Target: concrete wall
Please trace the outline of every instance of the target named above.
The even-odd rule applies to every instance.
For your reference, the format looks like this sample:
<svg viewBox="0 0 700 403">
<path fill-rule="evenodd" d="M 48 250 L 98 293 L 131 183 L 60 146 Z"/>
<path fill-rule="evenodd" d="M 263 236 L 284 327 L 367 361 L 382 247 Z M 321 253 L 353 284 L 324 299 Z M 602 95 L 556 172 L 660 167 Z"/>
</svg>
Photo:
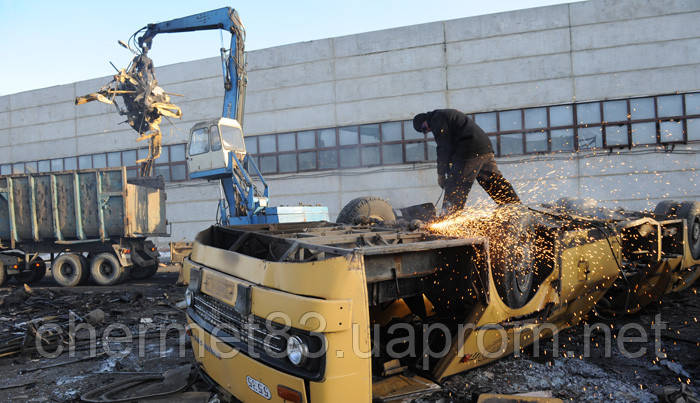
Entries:
<svg viewBox="0 0 700 403">
<path fill-rule="evenodd" d="M 593 0 L 575 3 L 452 20 L 287 45 L 248 53 L 248 89 L 244 130 L 249 135 L 408 119 L 418 112 L 445 107 L 476 112 L 571 102 L 700 90 L 700 2 L 693 0 Z M 698 144 L 690 144 L 670 153 L 644 152 L 562 154 L 501 159 L 503 173 L 512 180 L 524 200 L 531 204 L 565 196 L 591 196 L 609 205 L 623 204 L 634 209 L 651 207 L 664 196 L 690 201 L 698 198 Z M 95 90 L 109 80 L 101 78 L 0 97 L 0 161 L 21 161 L 135 147 L 135 133 L 117 122 L 122 120 L 110 106 L 94 103 L 74 108 L 72 98 Z M 436 200 L 441 193 L 435 184 L 434 163 L 268 177 L 274 204 L 323 203 L 334 217 L 349 199 L 368 194 L 386 197 L 397 206 Z M 222 82 L 218 57 L 159 67 L 156 73 L 163 88 L 186 96 L 178 102 L 185 115 L 165 138 L 167 144 L 186 142 L 187 131 L 194 122 L 219 115 L 222 101 Z M 213 222 L 219 193 L 216 185 L 192 182 L 168 185 L 168 215 L 173 224 L 173 239 L 191 238 L 199 229 Z M 486 196 L 476 185 L 469 203 L 482 203 Z"/>
</svg>

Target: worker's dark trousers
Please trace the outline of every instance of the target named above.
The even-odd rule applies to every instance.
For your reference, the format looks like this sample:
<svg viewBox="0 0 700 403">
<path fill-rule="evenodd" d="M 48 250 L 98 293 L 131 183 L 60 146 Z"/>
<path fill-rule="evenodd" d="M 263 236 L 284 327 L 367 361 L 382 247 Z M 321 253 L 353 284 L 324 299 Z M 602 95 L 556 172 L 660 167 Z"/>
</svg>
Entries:
<svg viewBox="0 0 700 403">
<path fill-rule="evenodd" d="M 520 203 L 520 200 L 512 186 L 503 176 L 498 168 L 493 154 L 490 153 L 467 160 L 463 168 L 453 167 L 453 172 L 447 177 L 445 185 L 445 197 L 443 206 L 451 212 L 464 208 L 467 197 L 475 180 L 477 180 L 482 187 L 496 203 L 500 205 L 505 204 Z"/>
</svg>

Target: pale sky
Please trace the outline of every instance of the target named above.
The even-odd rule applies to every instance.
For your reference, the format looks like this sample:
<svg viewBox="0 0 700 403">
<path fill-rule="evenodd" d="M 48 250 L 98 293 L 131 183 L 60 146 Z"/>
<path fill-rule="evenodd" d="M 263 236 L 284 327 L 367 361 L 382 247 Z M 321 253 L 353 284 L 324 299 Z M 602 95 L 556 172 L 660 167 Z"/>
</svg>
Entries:
<svg viewBox="0 0 700 403">
<path fill-rule="evenodd" d="M 210 0 L 190 1 L 130 0 L 108 1 L 74 1 L 0 0 L 0 50 L 4 56 L 0 68 L 0 95 L 4 95 L 114 74 L 109 60 L 119 68 L 126 67 L 132 55 L 116 43 L 120 39 L 125 41 L 136 31 L 147 24 L 185 16 L 230 5 L 237 9 L 247 32 L 246 51 L 299 42 L 416 24 L 570 2 L 559 0 L 361 0 L 349 1 L 313 0 L 286 1 L 276 0 L 241 1 L 230 3 Z M 222 35 L 217 30 L 193 33 L 161 34 L 154 39 L 153 49 L 149 54 L 156 66 L 218 56 Z M 223 33 L 224 42 L 228 48 L 229 35 Z"/>
</svg>

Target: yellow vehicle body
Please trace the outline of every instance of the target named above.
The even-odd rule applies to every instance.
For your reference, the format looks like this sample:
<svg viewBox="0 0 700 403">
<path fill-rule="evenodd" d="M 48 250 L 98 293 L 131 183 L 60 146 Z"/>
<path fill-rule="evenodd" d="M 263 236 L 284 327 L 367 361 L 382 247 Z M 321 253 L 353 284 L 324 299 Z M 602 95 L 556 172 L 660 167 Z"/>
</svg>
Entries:
<svg viewBox="0 0 700 403">
<path fill-rule="evenodd" d="M 206 377 L 240 401 L 289 401 L 289 390 L 294 391 L 292 401 L 315 402 L 341 401 L 368 402 L 381 397 L 382 391 L 398 388 L 385 380 L 394 378 L 396 386 L 403 382 L 385 361 L 383 370 L 377 367 L 373 339 L 384 326 L 410 315 L 437 321 L 443 311 L 450 313 L 452 319 L 442 320 L 452 337 L 442 356 L 429 360 L 422 373 L 436 381 L 493 361 L 579 322 L 601 301 L 609 297 L 611 310 L 619 298 L 609 293 L 620 280 L 623 259 L 648 246 L 648 270 L 638 276 L 637 287 L 625 291 L 638 298 L 637 306 L 624 306 L 626 313 L 641 309 L 647 299 L 688 286 L 699 276 L 700 261 L 693 259 L 687 246 L 685 222 L 646 219 L 619 223 L 603 231 L 599 226 L 553 220 L 544 226 L 548 239 L 546 269 L 537 274 L 537 284 L 525 305 L 515 308 L 508 305 L 489 253 L 489 239 L 451 239 L 404 233 L 399 229 L 364 228 L 314 224 L 255 226 L 233 229 L 213 227 L 198 234 L 190 258 L 184 261 L 183 273 L 193 302 L 187 310 L 195 358 Z M 277 361 L 255 355 L 255 348 L 244 350 L 231 335 L 236 332 L 220 333 L 210 327 L 214 321 L 241 321 L 246 314 L 249 319 L 243 326 L 252 326 L 263 318 L 275 326 L 285 325 L 289 334 L 312 335 L 322 340 L 321 356 L 314 359 L 318 370 L 300 371 L 282 357 Z M 682 224 L 675 236 L 682 254 L 665 253 L 660 249 L 665 227 Z M 408 290 L 418 279 L 429 279 L 418 284 L 425 289 L 416 293 Z"/>
</svg>

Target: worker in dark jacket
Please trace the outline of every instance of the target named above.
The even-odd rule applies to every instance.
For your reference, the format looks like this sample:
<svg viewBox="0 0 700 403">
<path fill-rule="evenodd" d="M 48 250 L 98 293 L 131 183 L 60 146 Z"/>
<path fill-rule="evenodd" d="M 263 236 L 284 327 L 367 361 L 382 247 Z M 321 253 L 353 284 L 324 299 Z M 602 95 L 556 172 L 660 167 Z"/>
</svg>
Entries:
<svg viewBox="0 0 700 403">
<path fill-rule="evenodd" d="M 413 120 L 413 125 L 416 131 L 426 133 L 431 131 L 437 144 L 437 164 L 438 184 L 446 191 L 443 205 L 450 213 L 463 208 L 475 179 L 497 204 L 520 203 L 519 199 L 511 184 L 505 179 L 497 167 L 491 142 L 483 130 L 465 114 L 455 109 L 439 109 L 433 111 L 416 115 Z"/>
</svg>

